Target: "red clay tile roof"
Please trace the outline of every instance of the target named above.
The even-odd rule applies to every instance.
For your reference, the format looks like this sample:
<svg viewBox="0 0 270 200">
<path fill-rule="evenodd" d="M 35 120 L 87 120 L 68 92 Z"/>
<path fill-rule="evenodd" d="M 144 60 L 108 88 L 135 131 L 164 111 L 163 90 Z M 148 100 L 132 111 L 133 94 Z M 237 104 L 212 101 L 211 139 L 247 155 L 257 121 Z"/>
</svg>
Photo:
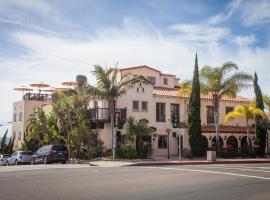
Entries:
<svg viewBox="0 0 270 200">
<path fill-rule="evenodd" d="M 246 127 L 240 126 L 232 126 L 220 125 L 220 133 L 246 133 Z M 213 125 L 202 125 L 202 132 L 205 133 L 213 133 L 217 132 L 215 130 L 215 126 Z M 180 122 L 180 128 L 187 128 L 187 124 L 183 122 Z M 254 128 L 250 128 L 250 132 L 251 134 L 255 133 L 255 132 Z"/>
<path fill-rule="evenodd" d="M 141 65 L 143 66 L 136 66 L 132 67 L 120 68 L 120 71 L 125 71 L 134 69 L 143 68 L 148 68 L 149 69 L 157 72 L 161 74 L 160 75 L 168 76 L 172 76 L 175 77 L 175 75 L 169 74 L 161 73 L 161 71 L 154 68 L 150 67 L 146 65 Z"/>
<path fill-rule="evenodd" d="M 154 87 L 153 92 L 154 95 L 161 96 L 169 97 L 182 98 L 187 98 L 190 96 L 184 94 L 178 95 L 178 89 L 172 88 L 158 87 Z M 238 96 L 234 98 L 228 97 L 223 97 L 222 100 L 225 101 L 243 102 L 249 103 L 248 102 L 252 101 L 246 97 Z M 211 96 L 209 95 L 205 95 L 201 97 L 203 98 L 202 99 L 210 100 L 211 98 Z"/>
<path fill-rule="evenodd" d="M 160 73 L 162 72 L 158 70 L 150 67 L 146 65 L 141 65 L 143 66 L 139 66 L 131 67 L 121 68 L 120 71 L 124 71 L 134 69 L 143 68 L 147 68 L 155 71 Z"/>
</svg>

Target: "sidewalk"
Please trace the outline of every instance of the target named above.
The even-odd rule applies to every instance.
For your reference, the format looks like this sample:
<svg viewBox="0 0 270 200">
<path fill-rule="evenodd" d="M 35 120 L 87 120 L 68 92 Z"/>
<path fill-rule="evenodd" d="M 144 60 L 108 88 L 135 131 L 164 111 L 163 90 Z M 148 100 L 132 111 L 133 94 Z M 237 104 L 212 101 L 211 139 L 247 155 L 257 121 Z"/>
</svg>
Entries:
<svg viewBox="0 0 270 200">
<path fill-rule="evenodd" d="M 175 159 L 153 158 L 155 159 L 143 160 L 113 160 L 115 161 L 109 160 L 104 160 L 92 161 L 89 163 L 91 166 L 106 167 L 113 167 L 134 166 L 155 166 L 176 165 L 199 165 L 220 164 L 247 164 L 266 163 L 270 163 L 270 158 L 264 158 L 244 159 L 240 158 L 236 159 L 218 159 L 215 161 L 207 161 L 206 158 L 194 159 L 192 160 L 188 159 L 184 159 L 180 161 L 176 159 Z"/>
</svg>

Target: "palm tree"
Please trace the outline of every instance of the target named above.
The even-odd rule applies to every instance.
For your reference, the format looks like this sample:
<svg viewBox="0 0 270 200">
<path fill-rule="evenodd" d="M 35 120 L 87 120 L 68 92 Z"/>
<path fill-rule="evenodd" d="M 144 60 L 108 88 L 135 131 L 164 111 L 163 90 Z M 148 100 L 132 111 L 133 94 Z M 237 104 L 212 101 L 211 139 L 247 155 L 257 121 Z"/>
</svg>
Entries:
<svg viewBox="0 0 270 200">
<path fill-rule="evenodd" d="M 122 75 L 120 71 L 116 68 L 111 68 L 107 70 L 103 69 L 101 66 L 97 65 L 94 66 L 94 71 L 92 72 L 95 76 L 97 80 L 97 86 L 88 86 L 89 95 L 90 94 L 95 96 L 99 99 L 106 100 L 108 103 L 109 111 L 111 116 L 112 136 L 112 142 L 113 160 L 115 157 L 115 149 L 114 145 L 115 129 L 115 124 L 114 124 L 116 104 L 117 99 L 126 93 L 127 90 L 129 85 L 139 79 L 135 78 L 131 78 L 128 74 Z"/>
<path fill-rule="evenodd" d="M 144 120 L 136 121 L 134 117 L 131 116 L 127 118 L 126 127 L 127 125 L 126 129 L 128 140 L 133 143 L 135 138 L 138 149 L 137 147 L 136 150 L 140 157 L 141 156 L 147 156 L 142 154 L 145 152 L 142 152 L 143 140 L 143 136 L 145 136 L 149 135 L 154 132 L 153 128 L 148 126 L 148 121 Z"/>
<path fill-rule="evenodd" d="M 25 134 L 26 139 L 30 138 L 36 140 L 40 146 L 45 144 L 44 138 L 47 133 L 48 135 L 47 118 L 42 108 L 37 108 L 37 110 L 32 114 L 31 114 L 27 124 L 26 131 L 26 136 Z"/>
<path fill-rule="evenodd" d="M 200 87 L 202 95 L 210 95 L 211 99 L 214 109 L 214 121 L 216 133 L 216 143 L 219 151 L 220 144 L 219 146 L 219 106 L 221 99 L 225 96 L 234 98 L 237 94 L 243 87 L 247 87 L 247 82 L 253 80 L 253 76 L 244 72 L 239 72 L 229 73 L 233 70 L 239 70 L 236 64 L 232 62 L 225 62 L 222 66 L 218 67 L 212 67 L 207 65 L 203 67 L 200 71 Z M 182 83 L 183 89 L 180 89 L 179 94 L 185 93 L 189 95 L 192 82 L 187 81 Z"/>
<path fill-rule="evenodd" d="M 247 142 L 249 151 L 250 151 L 250 147 L 251 147 L 249 139 L 250 121 L 251 120 L 255 120 L 255 117 L 265 117 L 265 113 L 260 109 L 256 108 L 257 107 L 253 104 L 255 103 L 252 103 L 248 105 L 242 105 L 236 106 L 232 112 L 227 113 L 227 114 L 225 117 L 225 122 L 227 122 L 232 119 L 237 118 L 241 118 L 245 119 L 246 123 L 247 138 Z"/>
</svg>

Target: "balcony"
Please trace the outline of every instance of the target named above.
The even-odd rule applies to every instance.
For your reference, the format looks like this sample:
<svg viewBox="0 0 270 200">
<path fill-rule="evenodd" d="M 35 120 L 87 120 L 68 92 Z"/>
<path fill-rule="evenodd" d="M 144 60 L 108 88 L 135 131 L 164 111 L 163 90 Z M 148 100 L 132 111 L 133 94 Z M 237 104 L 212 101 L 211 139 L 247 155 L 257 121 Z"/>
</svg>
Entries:
<svg viewBox="0 0 270 200">
<path fill-rule="evenodd" d="M 106 123 L 110 123 L 111 121 L 111 116 L 109 108 L 93 108 L 88 110 L 87 109 L 87 114 L 88 118 L 92 121 L 97 121 Z M 120 121 L 126 121 L 127 110 L 128 109 L 124 108 L 123 109 L 117 108 L 115 112 L 117 114 L 119 122 Z"/>
</svg>

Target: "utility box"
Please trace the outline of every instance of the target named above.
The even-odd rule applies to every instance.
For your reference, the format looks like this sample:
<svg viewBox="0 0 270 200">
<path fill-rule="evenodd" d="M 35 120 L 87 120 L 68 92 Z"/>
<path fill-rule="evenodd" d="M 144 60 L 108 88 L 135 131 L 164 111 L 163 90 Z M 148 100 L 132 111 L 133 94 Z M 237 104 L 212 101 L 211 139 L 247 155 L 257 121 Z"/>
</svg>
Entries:
<svg viewBox="0 0 270 200">
<path fill-rule="evenodd" d="M 207 161 L 215 161 L 216 159 L 216 151 L 207 151 Z"/>
</svg>

